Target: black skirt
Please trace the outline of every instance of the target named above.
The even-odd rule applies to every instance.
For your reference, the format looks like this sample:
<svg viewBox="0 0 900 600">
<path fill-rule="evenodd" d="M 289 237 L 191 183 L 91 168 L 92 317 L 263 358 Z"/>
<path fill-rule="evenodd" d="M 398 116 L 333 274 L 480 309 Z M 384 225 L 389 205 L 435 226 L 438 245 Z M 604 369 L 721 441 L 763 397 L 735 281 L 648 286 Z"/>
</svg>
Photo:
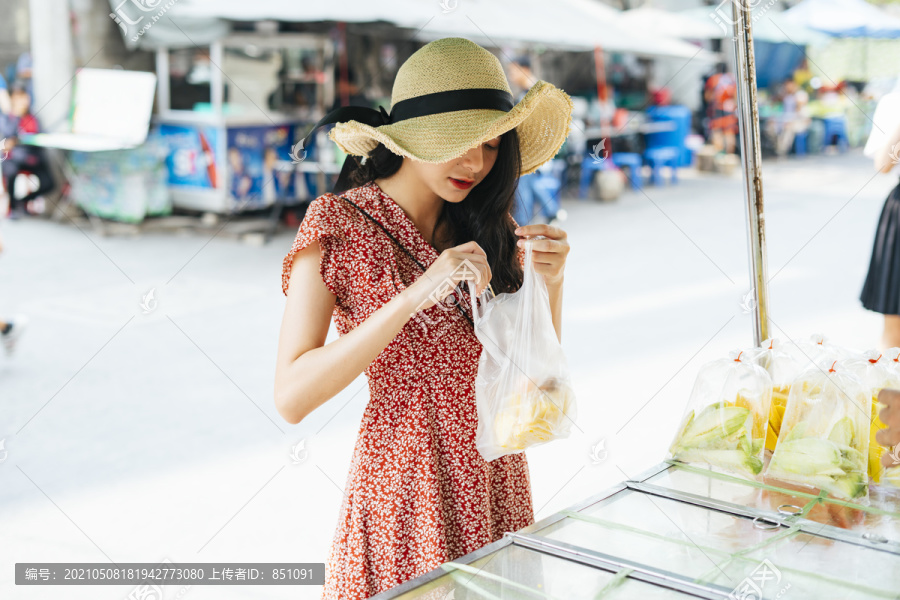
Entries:
<svg viewBox="0 0 900 600">
<path fill-rule="evenodd" d="M 865 308 L 885 315 L 900 315 L 900 184 L 898 184 L 889 195 L 885 202 L 878 225 L 868 272 L 861 294 L 860 299 Z"/>
</svg>

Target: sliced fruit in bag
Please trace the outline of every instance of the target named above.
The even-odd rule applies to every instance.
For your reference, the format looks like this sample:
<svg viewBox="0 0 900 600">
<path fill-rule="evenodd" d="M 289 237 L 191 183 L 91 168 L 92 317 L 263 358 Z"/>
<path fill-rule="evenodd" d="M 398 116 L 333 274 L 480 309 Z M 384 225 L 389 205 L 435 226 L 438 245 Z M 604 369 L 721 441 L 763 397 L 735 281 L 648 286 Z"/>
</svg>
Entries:
<svg viewBox="0 0 900 600">
<path fill-rule="evenodd" d="M 710 464 L 752 478 L 759 474 L 763 465 L 762 458 L 772 390 L 771 379 L 765 369 L 742 358 L 742 353 L 736 351 L 729 358 L 711 362 L 700 369 L 678 433 L 670 446 L 670 455 L 675 460 Z"/>
</svg>

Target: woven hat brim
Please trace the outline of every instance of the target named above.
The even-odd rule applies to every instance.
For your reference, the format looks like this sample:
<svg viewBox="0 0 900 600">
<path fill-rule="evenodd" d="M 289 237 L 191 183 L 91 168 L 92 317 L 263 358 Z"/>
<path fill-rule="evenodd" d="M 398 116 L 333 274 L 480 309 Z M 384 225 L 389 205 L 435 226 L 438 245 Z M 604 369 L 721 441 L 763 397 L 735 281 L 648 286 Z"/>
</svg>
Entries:
<svg viewBox="0 0 900 600">
<path fill-rule="evenodd" d="M 483 109 L 455 111 L 414 118 L 383 126 L 374 127 L 355 121 L 337 123 L 328 135 L 345 153 L 358 156 L 366 156 L 381 142 L 395 154 L 430 163 L 443 163 L 462 156 L 469 150 L 516 127 L 519 136 L 521 157 L 521 175 L 529 174 L 555 156 L 568 136 L 573 106 L 572 100 L 566 93 L 546 81 L 537 81 L 510 111 Z"/>
</svg>

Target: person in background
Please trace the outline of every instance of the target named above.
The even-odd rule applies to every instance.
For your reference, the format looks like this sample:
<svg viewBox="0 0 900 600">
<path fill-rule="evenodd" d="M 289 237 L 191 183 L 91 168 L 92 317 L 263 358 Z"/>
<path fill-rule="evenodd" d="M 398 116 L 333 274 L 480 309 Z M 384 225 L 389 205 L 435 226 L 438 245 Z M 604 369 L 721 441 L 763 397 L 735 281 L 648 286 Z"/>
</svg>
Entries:
<svg viewBox="0 0 900 600">
<path fill-rule="evenodd" d="M 28 319 L 23 315 L 17 315 L 12 319 L 4 319 L 0 318 L 0 342 L 3 346 L 7 356 L 12 355 L 15 349 L 18 340 L 25 329 Z M 2 238 L 0 238 L 0 254 L 3 250 Z"/>
<path fill-rule="evenodd" d="M 711 108 L 706 91 L 708 81 L 716 73 L 707 73 L 703 76 L 699 91 L 700 101 L 700 108 L 692 116 L 692 125 L 695 130 L 701 133 L 706 143 L 711 143 L 711 131 L 710 122 Z"/>
<path fill-rule="evenodd" d="M 517 223 L 524 225 L 530 224 L 534 217 L 534 201 L 540 202 L 540 211 L 550 225 L 557 225 L 566 218 L 565 210 L 561 209 L 555 196 L 542 187 L 539 183 L 539 174 L 535 172 L 519 177 L 517 185 L 513 217 Z M 529 57 L 523 55 L 512 59 L 507 70 L 508 79 L 514 88 L 518 88 L 515 98 L 515 102 L 519 102 L 536 80 L 531 70 L 531 62 Z"/>
<path fill-rule="evenodd" d="M 650 104 L 653 106 L 667 106 L 671 104 L 671 90 L 667 87 L 663 87 L 652 90 L 650 98 Z"/>
<path fill-rule="evenodd" d="M 792 76 L 793 80 L 799 89 L 805 91 L 808 95 L 814 91 L 812 84 L 813 73 L 808 69 L 808 60 L 804 57 L 799 67 L 794 72 Z"/>
<path fill-rule="evenodd" d="M 734 154 L 736 145 L 736 136 L 738 129 L 738 121 L 736 111 L 736 82 L 734 78 L 727 70 L 726 62 L 719 62 L 715 73 L 707 80 L 704 91 L 704 95 L 708 103 L 709 117 L 709 124 L 711 141 L 718 151 Z"/>
<path fill-rule="evenodd" d="M 16 219 L 26 214 L 28 202 L 54 189 L 55 185 L 47 163 L 46 156 L 42 148 L 19 143 L 19 135 L 37 133 L 39 129 L 39 123 L 30 110 L 31 100 L 24 83 L 17 81 L 12 86 L 10 95 L 11 105 L 11 112 L 0 120 L 0 140 L 5 140 L 5 160 L 1 163 L 3 180 L 9 198 L 10 218 Z M 27 173 L 37 176 L 39 184 L 37 189 L 20 198 L 15 196 L 15 181 L 19 174 Z"/>
<path fill-rule="evenodd" d="M 883 348 L 900 347 L 900 181 L 886 198 L 878 224 L 869 268 L 861 294 L 860 299 L 865 308 L 884 315 Z M 898 78 L 893 91 L 883 96 L 879 102 L 874 113 L 872 130 L 863 153 L 873 159 L 876 172 L 887 174 L 900 162 L 900 76 Z"/>
<path fill-rule="evenodd" d="M 5 139 L 2 136 L 4 123 L 11 109 L 10 97 L 6 80 L 0 73 L 0 161 L 5 160 L 8 156 Z M 4 199 L 5 187 L 5 181 L 0 176 L 0 199 Z M 3 215 L 8 214 L 8 205 L 3 210 Z"/>
<path fill-rule="evenodd" d="M 818 89 L 815 102 L 810 102 L 811 114 L 814 117 L 823 119 L 829 117 L 846 115 L 847 107 L 852 107 L 844 91 L 847 86 L 846 82 L 842 81 L 834 85 L 830 84 L 823 85 Z"/>
<path fill-rule="evenodd" d="M 26 51 L 19 55 L 16 65 L 16 71 L 15 80 L 23 82 L 26 92 L 29 97 L 29 103 L 33 102 L 32 60 L 30 53 Z"/>
<path fill-rule="evenodd" d="M 798 86 L 794 79 L 786 79 L 783 85 L 782 98 L 783 113 L 781 119 L 781 129 L 777 137 L 776 152 L 779 157 L 785 157 L 791 150 L 796 134 L 807 130 L 811 121 L 807 113 L 808 94 Z"/>
</svg>

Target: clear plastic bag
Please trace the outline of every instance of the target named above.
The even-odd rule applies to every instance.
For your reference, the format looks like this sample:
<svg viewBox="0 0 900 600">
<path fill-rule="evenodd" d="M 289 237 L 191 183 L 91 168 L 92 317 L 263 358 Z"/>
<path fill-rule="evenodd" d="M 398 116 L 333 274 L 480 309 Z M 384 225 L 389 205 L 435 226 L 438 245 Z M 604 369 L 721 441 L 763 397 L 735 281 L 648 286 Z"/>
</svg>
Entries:
<svg viewBox="0 0 900 600">
<path fill-rule="evenodd" d="M 883 353 L 882 360 L 888 368 L 896 370 L 900 373 L 900 347 L 887 348 Z"/>
<path fill-rule="evenodd" d="M 885 388 L 900 389 L 900 372 L 894 366 L 893 359 L 886 353 L 882 353 L 877 350 L 869 350 L 859 358 L 848 359 L 842 362 L 863 380 L 871 397 L 871 408 L 868 456 L 868 475 L 871 481 L 876 484 L 896 487 L 900 487 L 900 469 L 895 468 L 885 469 L 881 462 L 882 455 L 888 450 L 877 442 L 876 435 L 877 431 L 886 427 L 879 417 L 879 413 L 885 406 L 878 401 L 878 393 Z"/>
<path fill-rule="evenodd" d="M 567 363 L 553 325 L 548 292 L 542 276 L 535 271 L 532 261 L 532 240 L 545 238 L 537 236 L 526 241 L 523 285 L 515 293 L 501 293 L 492 297 L 489 291 L 481 295 L 482 307 L 477 306 L 474 282 L 468 282 L 473 308 L 475 333 L 482 345 L 475 385 L 478 420 L 476 432 L 476 447 L 484 459 L 488 461 L 557 439 L 568 437 L 571 425 L 577 416 L 575 398 Z"/>
<path fill-rule="evenodd" d="M 736 350 L 729 357 L 708 363 L 700 369 L 677 434 L 670 447 L 670 458 L 684 462 L 696 462 L 710 464 L 752 479 L 762 471 L 764 445 L 773 387 L 772 380 L 767 371 Z"/>
<path fill-rule="evenodd" d="M 787 407 L 775 450 L 766 472 L 767 477 L 820 489 L 840 498 L 848 500 L 866 498 L 868 494 L 868 462 L 871 398 L 865 383 L 844 363 L 835 361 L 822 363 L 804 370 L 792 384 Z"/>
<path fill-rule="evenodd" d="M 885 468 L 882 473 L 881 482 L 882 486 L 888 486 L 896 488 L 900 488 L 900 443 L 892 448 L 884 450 L 890 452 L 896 465 L 892 467 Z M 892 347 L 884 351 L 881 361 L 886 365 L 897 378 L 900 378 L 900 348 L 896 347 Z M 877 401 L 877 394 L 874 412 L 872 436 L 879 429 L 887 427 L 881 420 L 879 415 L 885 405 Z M 884 387 L 900 390 L 900 387 L 894 387 L 894 385 L 888 385 Z"/>
<path fill-rule="evenodd" d="M 766 340 L 758 347 L 746 352 L 753 362 L 766 369 L 772 379 L 773 385 L 772 398 L 767 427 L 765 445 L 765 449 L 770 452 L 774 451 L 787 403 L 791 384 L 801 370 L 801 366 L 780 340 L 771 338 Z"/>
<path fill-rule="evenodd" d="M 824 334 L 812 334 L 808 340 L 801 340 L 795 343 L 785 344 L 784 349 L 795 357 L 803 370 L 827 362 L 830 366 L 833 361 L 857 356 L 857 352 L 832 343 Z"/>
</svg>

